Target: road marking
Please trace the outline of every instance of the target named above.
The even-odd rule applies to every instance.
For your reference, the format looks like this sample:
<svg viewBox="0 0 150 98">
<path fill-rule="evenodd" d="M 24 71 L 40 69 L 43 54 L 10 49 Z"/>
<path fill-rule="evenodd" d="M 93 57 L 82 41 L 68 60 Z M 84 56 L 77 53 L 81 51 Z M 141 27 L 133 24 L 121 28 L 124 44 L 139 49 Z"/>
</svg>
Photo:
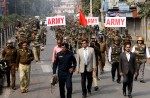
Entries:
<svg viewBox="0 0 150 98">
<path fill-rule="evenodd" d="M 41 67 L 44 73 L 45 72 L 52 72 L 52 68 L 51 70 L 50 65 L 41 65 Z"/>
</svg>

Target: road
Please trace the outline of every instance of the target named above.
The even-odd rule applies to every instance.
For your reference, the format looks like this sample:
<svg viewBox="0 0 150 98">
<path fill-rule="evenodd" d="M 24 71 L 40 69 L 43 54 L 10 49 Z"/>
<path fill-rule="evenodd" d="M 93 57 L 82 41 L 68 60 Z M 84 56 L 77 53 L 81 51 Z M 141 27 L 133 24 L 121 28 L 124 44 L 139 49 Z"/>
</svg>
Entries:
<svg viewBox="0 0 150 98">
<path fill-rule="evenodd" d="M 41 61 L 36 63 L 33 61 L 31 67 L 32 65 L 31 72 L 31 77 L 30 88 L 28 93 L 21 93 L 19 87 L 19 72 L 17 72 L 16 77 L 16 84 L 17 90 L 11 90 L 11 89 L 6 87 L 6 84 L 5 84 L 2 95 L 0 95 L 0 98 L 60 98 L 59 95 L 59 93 L 58 84 L 51 88 L 50 82 L 50 78 L 52 74 L 52 65 L 51 61 L 52 53 L 53 49 L 56 44 L 56 42 L 54 38 L 54 33 L 53 31 L 49 31 L 47 37 L 47 45 L 45 46 L 45 50 L 41 52 Z M 98 91 L 94 91 L 93 87 L 92 89 L 92 94 L 87 97 L 88 98 L 125 98 L 122 94 L 122 83 L 120 84 L 111 81 L 111 76 L 110 69 L 111 71 L 111 67 L 106 61 L 105 72 L 104 74 L 100 76 L 101 80 L 99 81 L 98 82 L 99 89 Z M 135 81 L 133 87 L 133 98 L 150 98 L 150 65 L 146 63 L 145 78 L 146 83 L 143 84 L 138 81 Z M 75 72 L 73 76 L 73 93 L 72 98 L 82 98 L 81 83 L 80 84 L 81 80 L 80 75 L 79 75 Z"/>
</svg>

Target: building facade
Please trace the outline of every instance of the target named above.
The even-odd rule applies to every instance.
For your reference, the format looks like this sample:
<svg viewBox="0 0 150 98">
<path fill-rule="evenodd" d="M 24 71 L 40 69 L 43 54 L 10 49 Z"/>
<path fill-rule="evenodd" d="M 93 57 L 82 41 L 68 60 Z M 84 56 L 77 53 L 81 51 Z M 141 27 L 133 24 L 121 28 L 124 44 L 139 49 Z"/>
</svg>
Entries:
<svg viewBox="0 0 150 98">
<path fill-rule="evenodd" d="M 57 15 L 63 15 L 70 14 L 74 14 L 75 12 L 76 3 L 75 0 L 61 0 L 60 5 L 56 7 L 54 5 L 54 13 Z"/>
<path fill-rule="evenodd" d="M 127 21 L 127 23 L 126 27 L 129 31 L 129 32 L 131 35 L 136 37 L 137 36 L 143 36 L 146 41 L 150 41 L 150 18 L 140 18 L 138 15 L 138 11 L 141 9 L 135 4 L 138 2 L 144 2 L 147 0 L 102 0 L 102 8 L 104 15 L 104 20 L 106 16 L 109 17 L 126 17 Z M 124 29 L 126 28 L 118 28 L 122 34 L 124 33 Z"/>
</svg>

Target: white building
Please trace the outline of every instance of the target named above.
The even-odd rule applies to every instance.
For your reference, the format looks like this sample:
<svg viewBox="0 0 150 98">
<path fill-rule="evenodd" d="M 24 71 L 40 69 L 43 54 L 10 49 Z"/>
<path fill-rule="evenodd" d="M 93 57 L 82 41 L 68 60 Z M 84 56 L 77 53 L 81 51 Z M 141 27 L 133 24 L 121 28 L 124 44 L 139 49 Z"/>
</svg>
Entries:
<svg viewBox="0 0 150 98">
<path fill-rule="evenodd" d="M 76 4 L 75 0 L 63 0 L 60 2 L 60 6 L 58 7 L 54 7 L 54 13 L 56 13 L 58 15 L 70 14 L 74 14 L 75 9 L 76 5 Z"/>
</svg>

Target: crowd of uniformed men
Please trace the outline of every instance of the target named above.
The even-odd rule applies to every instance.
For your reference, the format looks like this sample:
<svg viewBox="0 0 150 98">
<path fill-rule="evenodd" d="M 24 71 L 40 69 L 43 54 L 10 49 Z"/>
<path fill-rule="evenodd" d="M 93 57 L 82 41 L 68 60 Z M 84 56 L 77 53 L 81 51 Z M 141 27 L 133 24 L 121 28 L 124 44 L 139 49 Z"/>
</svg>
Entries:
<svg viewBox="0 0 150 98">
<path fill-rule="evenodd" d="M 98 66 L 99 68 L 100 74 L 104 74 L 105 58 L 106 57 L 108 58 L 108 62 L 112 65 L 112 71 L 111 69 L 112 77 L 112 81 L 115 81 L 115 74 L 117 69 L 117 82 L 120 83 L 121 79 L 121 77 L 119 73 L 119 57 L 121 53 L 124 49 L 123 47 L 124 43 L 129 43 L 133 46 L 132 42 L 132 38 L 127 29 L 126 28 L 122 36 L 120 36 L 119 30 L 118 30 L 114 28 L 104 28 L 103 30 L 99 30 L 99 26 L 88 26 L 84 27 L 84 26 L 78 24 L 77 22 L 71 21 L 71 19 L 67 19 L 67 25 L 65 26 L 59 26 L 51 27 L 50 29 L 54 31 L 56 36 L 55 35 L 56 40 L 61 42 L 66 43 L 69 45 L 68 47 L 70 51 L 71 51 L 75 54 L 77 53 L 76 49 L 82 48 L 82 43 L 83 39 L 87 39 L 88 42 L 90 47 L 94 48 L 96 60 L 96 81 L 99 80 L 98 75 Z M 17 20 L 16 25 L 16 30 L 15 41 L 14 43 L 11 39 L 7 42 L 7 46 L 3 49 L 2 54 L 2 58 L 8 62 L 9 68 L 8 66 L 7 77 L 7 86 L 10 87 L 10 73 L 12 78 L 11 83 L 11 88 L 15 90 L 15 72 L 19 67 L 20 73 L 20 88 L 22 93 L 27 92 L 28 90 L 29 83 L 30 79 L 30 67 L 31 61 L 35 60 L 35 62 L 41 61 L 40 60 L 40 52 L 42 48 L 46 45 L 46 36 L 47 30 L 45 26 L 44 21 L 40 27 L 38 19 L 29 18 L 29 19 L 22 22 L 19 20 Z M 138 63 L 138 71 L 139 69 L 141 74 L 141 78 L 140 82 L 144 83 L 144 68 L 146 61 L 146 54 L 149 59 L 149 53 L 142 37 L 138 37 L 137 43 L 134 47 L 134 51 L 136 55 L 136 59 Z M 98 87 L 95 83 L 95 90 L 98 90 Z M 136 75 L 135 80 L 137 80 L 137 76 Z"/>
<path fill-rule="evenodd" d="M 17 19 L 16 24 L 16 28 L 15 39 L 8 40 L 6 44 L 6 46 L 2 51 L 2 61 L 7 63 L 6 73 L 7 81 L 7 87 L 9 87 L 11 86 L 14 91 L 16 89 L 15 84 L 15 74 L 18 70 L 19 68 L 20 74 L 20 88 L 22 93 L 27 92 L 30 80 L 30 71 L 31 65 L 30 67 L 31 61 L 35 60 L 35 62 L 41 61 L 40 60 L 40 51 L 44 49 L 44 45 L 46 45 L 46 35 L 47 31 L 44 22 L 40 25 L 40 21 L 38 19 L 32 18 L 27 19 L 21 20 Z M 10 74 L 11 76 L 11 81 L 10 78 Z M 2 83 L 0 83 L 1 85 L 2 87 Z"/>
<path fill-rule="evenodd" d="M 87 47 L 89 46 L 90 47 L 94 48 L 95 53 L 96 67 L 96 71 L 95 71 L 93 66 L 93 78 L 94 90 L 96 91 L 98 90 L 97 81 L 98 79 L 99 81 L 98 74 L 103 74 L 104 73 L 105 59 L 106 56 L 108 59 L 109 64 L 111 64 L 111 69 L 112 81 L 115 81 L 116 71 L 117 73 L 117 77 L 116 81 L 117 83 L 121 83 L 122 70 L 126 70 L 129 71 L 129 75 L 127 74 L 126 79 L 124 74 L 123 76 L 124 78 L 123 91 L 123 95 L 126 96 L 126 86 L 128 86 L 128 94 L 129 98 L 132 98 L 131 94 L 132 92 L 132 88 L 133 84 L 132 83 L 132 79 L 128 80 L 133 75 L 134 77 L 134 73 L 135 71 L 135 76 L 134 80 L 137 81 L 137 77 L 138 77 L 140 73 L 140 81 L 141 83 L 145 83 L 144 78 L 144 72 L 146 60 L 148 58 L 150 58 L 148 47 L 144 44 L 144 40 L 143 37 L 139 36 L 136 43 L 133 43 L 136 41 L 133 41 L 131 36 L 128 31 L 128 29 L 124 30 L 122 37 L 120 31 L 115 28 L 106 28 L 100 31 L 98 26 L 87 26 L 85 27 L 75 22 L 69 21 L 67 21 L 67 25 L 65 26 L 61 26 L 50 28 L 56 32 L 56 39 L 59 41 L 57 42 L 59 45 L 54 48 L 54 52 L 56 53 L 56 58 L 58 56 L 56 60 L 57 64 L 55 65 L 55 60 L 53 66 L 60 66 L 62 67 L 57 70 L 61 70 L 61 71 L 57 73 L 63 75 L 58 78 L 63 78 L 63 82 L 58 83 L 61 88 L 60 89 L 60 98 L 64 98 L 64 89 L 61 87 L 64 87 L 66 80 L 67 94 L 67 98 L 72 98 L 70 97 L 69 97 L 73 87 L 69 87 L 68 83 L 72 83 L 71 80 L 69 82 L 70 77 L 64 73 L 63 73 L 64 68 L 66 70 L 67 69 L 64 65 L 63 62 L 67 61 L 67 58 L 63 60 L 65 52 L 63 55 L 63 51 L 62 49 L 62 53 L 57 55 L 57 53 L 61 53 L 61 49 L 60 48 L 61 46 L 60 43 L 62 42 L 64 46 L 61 47 L 65 48 L 64 42 L 68 44 L 67 48 L 71 51 L 76 54 L 77 52 L 77 57 L 82 54 L 80 54 L 81 48 L 85 49 L 84 50 L 83 56 L 80 56 L 86 59 L 86 55 L 85 51 Z M 120 68 L 120 54 L 123 52 L 129 52 L 130 55 L 130 52 L 134 53 L 136 57 L 136 63 L 132 61 L 130 62 L 134 63 L 133 67 L 126 65 L 129 67 L 125 69 Z M 89 94 L 91 94 L 90 85 L 90 78 L 89 78 L 91 71 L 87 68 L 91 68 L 85 64 L 82 67 L 85 66 L 85 68 L 83 72 L 81 70 L 81 76 L 82 94 L 82 98 L 86 98 L 86 87 L 84 84 L 86 80 L 86 76 L 88 80 L 87 89 Z M 77 59 L 77 65 L 77 69 L 81 67 L 82 60 L 79 56 L 80 59 Z M 129 47 L 129 49 L 132 45 L 133 46 L 132 50 L 133 51 L 129 50 L 125 48 Z M 73 68 L 76 64 L 73 60 L 72 63 L 74 64 Z M 131 75 L 130 70 L 134 70 L 132 74 Z M 88 43 L 88 46 L 83 45 L 84 44 L 85 44 Z M 131 83 L 126 82 L 131 81 Z M 72 65 L 68 65 L 66 66 L 70 66 Z M 63 70 L 62 66 L 64 66 Z M 98 69 L 100 72 L 98 73 Z M 133 56 L 131 59 L 134 58 Z M 87 57 L 90 58 L 92 57 Z"/>
</svg>

